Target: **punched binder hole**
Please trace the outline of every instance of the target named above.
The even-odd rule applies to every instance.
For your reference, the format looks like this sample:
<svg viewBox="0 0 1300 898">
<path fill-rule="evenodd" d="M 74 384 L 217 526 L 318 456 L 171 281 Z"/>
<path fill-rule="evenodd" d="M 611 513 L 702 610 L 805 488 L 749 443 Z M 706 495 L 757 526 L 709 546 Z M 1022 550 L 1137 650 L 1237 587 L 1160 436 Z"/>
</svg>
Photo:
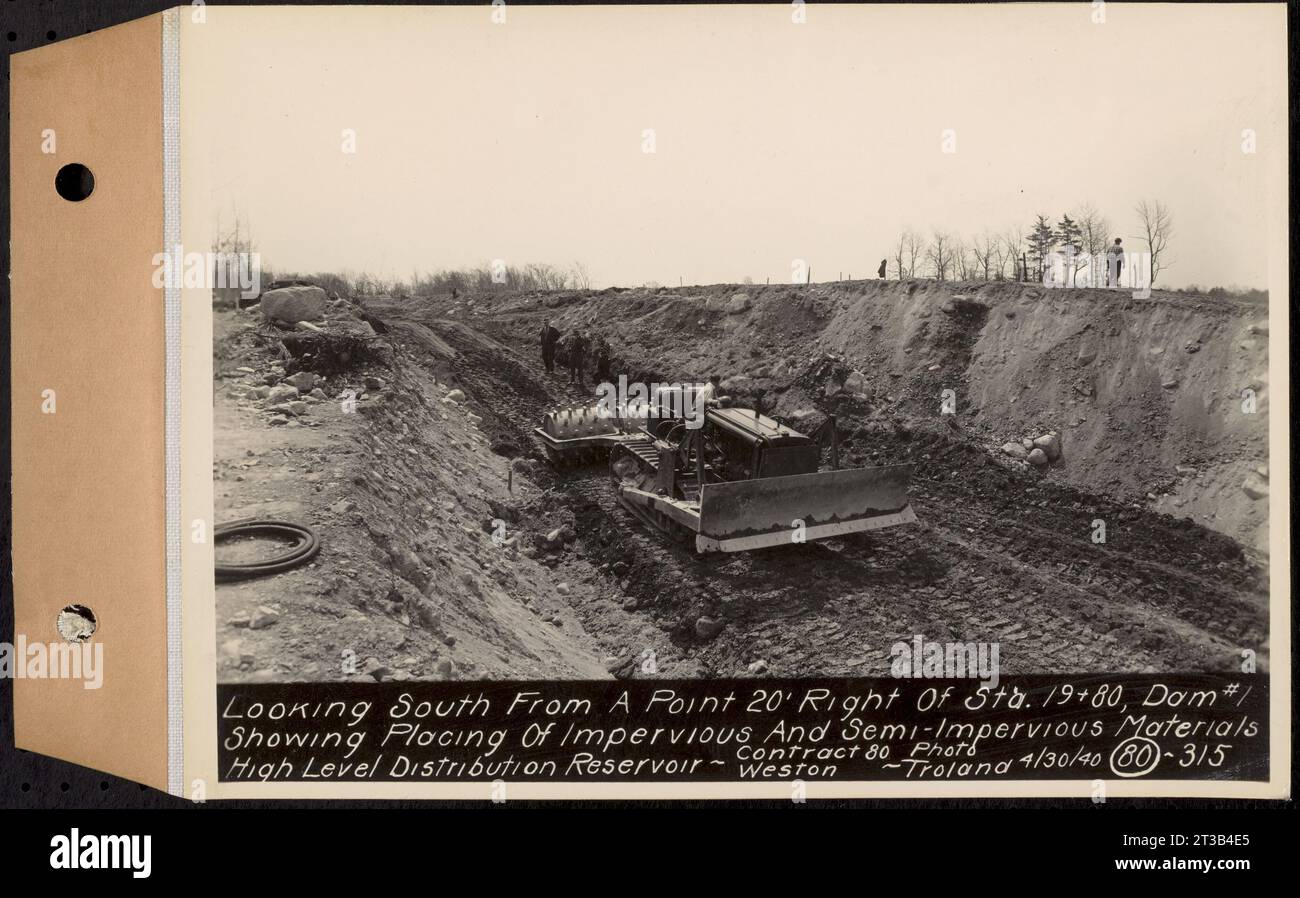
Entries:
<svg viewBox="0 0 1300 898">
<path fill-rule="evenodd" d="M 77 604 L 69 604 L 58 614 L 56 625 L 59 633 L 68 642 L 86 642 L 97 629 L 97 620 L 93 612 L 88 607 Z"/>
<path fill-rule="evenodd" d="M 60 168 L 56 176 L 55 183 L 56 190 L 61 197 L 72 202 L 80 202 L 90 196 L 94 188 L 94 177 L 90 170 L 85 165 L 78 163 L 71 163 Z"/>
</svg>

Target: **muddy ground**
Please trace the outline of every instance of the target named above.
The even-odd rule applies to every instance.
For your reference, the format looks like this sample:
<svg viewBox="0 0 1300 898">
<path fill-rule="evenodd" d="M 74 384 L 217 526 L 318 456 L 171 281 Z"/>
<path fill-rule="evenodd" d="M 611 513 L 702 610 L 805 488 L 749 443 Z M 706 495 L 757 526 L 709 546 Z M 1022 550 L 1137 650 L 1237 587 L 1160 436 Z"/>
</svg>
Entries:
<svg viewBox="0 0 1300 898">
<path fill-rule="evenodd" d="M 999 642 L 1003 673 L 1234 670 L 1246 648 L 1267 661 L 1267 560 L 1238 531 L 1260 515 L 1257 498 L 1242 502 L 1223 533 L 1172 509 L 1200 472 L 1175 474 L 1155 493 L 1149 471 L 1106 471 L 1123 463 L 1124 453 L 1076 420 L 1103 414 L 1107 432 L 1128 435 L 1132 468 L 1163 466 L 1169 403 L 1187 403 L 1221 332 L 1231 341 L 1260 311 L 1188 313 L 1183 297 L 1154 296 L 1151 311 L 1126 305 L 1082 327 L 1083 348 L 1058 344 L 1046 354 L 1071 354 L 1059 381 L 1077 382 L 1080 360 L 1111 352 L 1110 368 L 1093 373 L 1090 394 L 1043 380 L 1032 390 L 1003 389 L 1032 409 L 1016 420 L 998 411 L 992 378 L 1000 365 L 1022 379 L 1030 369 L 988 324 L 1040 316 L 1029 290 L 1009 284 L 1003 297 L 938 294 L 823 296 L 728 286 L 713 295 L 753 294 L 751 307 L 735 312 L 673 292 L 667 301 L 628 291 L 500 297 L 491 300 L 379 299 L 332 304 L 332 314 L 378 321 L 389 355 L 324 377 L 321 399 L 277 424 L 255 386 L 292 373 L 275 330 L 252 313 L 218 312 L 215 471 L 219 520 L 270 514 L 309 523 L 320 532 L 323 550 L 312 565 L 278 576 L 217 587 L 220 677 L 225 680 L 556 678 L 775 675 L 886 675 L 893 642 L 912 639 Z M 533 338 L 543 318 L 586 325 L 593 316 L 611 329 L 619 371 L 682 380 L 725 363 L 732 392 L 761 391 L 778 414 L 811 423 L 836 413 L 850 466 L 913 461 L 912 500 L 920 523 L 816 544 L 701 558 L 647 530 L 615 505 L 603 466 L 557 471 L 547 466 L 531 433 L 546 408 L 584 398 L 563 376 L 544 373 Z M 1202 470 L 1229 471 L 1224 484 L 1261 463 L 1254 433 L 1192 422 Z M 1116 379 L 1115 358 L 1163 361 L 1149 344 L 1170 317 L 1202 332 L 1203 358 L 1165 324 L 1163 332 L 1175 349 L 1184 396 L 1171 396 L 1167 371 Z M 1062 431 L 1066 460 L 1043 471 L 997 452 L 999 442 L 1050 429 Z M 889 303 L 904 303 L 914 332 L 888 347 L 871 321 Z M 1224 351 L 1216 361 L 1234 378 L 1215 390 L 1228 396 L 1259 362 Z M 933 398 L 950 383 L 965 414 L 942 417 Z M 864 385 L 845 390 L 845 374 L 869 372 L 857 349 L 877 360 Z M 1090 440 L 1101 444 L 1097 459 L 1084 459 Z M 1132 420 L 1110 422 L 1127 402 Z M 1106 522 L 1106 542 L 1095 541 L 1098 520 Z"/>
</svg>

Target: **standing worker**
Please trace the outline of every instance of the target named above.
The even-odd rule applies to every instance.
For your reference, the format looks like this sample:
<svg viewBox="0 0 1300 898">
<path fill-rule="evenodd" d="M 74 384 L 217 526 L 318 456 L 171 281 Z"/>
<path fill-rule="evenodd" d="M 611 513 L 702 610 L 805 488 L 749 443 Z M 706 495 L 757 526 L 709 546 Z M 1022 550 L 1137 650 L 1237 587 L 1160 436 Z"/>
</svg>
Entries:
<svg viewBox="0 0 1300 898">
<path fill-rule="evenodd" d="M 1120 286 L 1120 277 L 1123 265 L 1124 250 L 1121 245 L 1122 239 L 1117 237 L 1107 253 L 1108 269 L 1108 281 L 1110 286 L 1115 287 Z"/>
<path fill-rule="evenodd" d="M 595 369 L 597 380 L 601 383 L 607 383 L 611 381 L 611 350 L 610 345 L 603 333 L 595 335 L 594 345 Z"/>
<path fill-rule="evenodd" d="M 541 349 L 544 366 L 547 373 L 554 373 L 554 368 L 556 349 L 560 335 L 558 330 L 551 326 L 549 320 L 544 320 L 541 332 Z"/>
<path fill-rule="evenodd" d="M 887 274 L 887 259 L 882 259 L 878 269 L 878 278 L 885 279 Z"/>
<path fill-rule="evenodd" d="M 569 351 L 569 361 L 571 376 L 571 383 L 575 383 L 581 388 L 585 389 L 584 374 L 583 370 L 584 364 L 584 356 L 587 349 L 587 340 L 584 333 L 580 330 L 576 330 L 571 336 L 572 341 Z"/>
</svg>

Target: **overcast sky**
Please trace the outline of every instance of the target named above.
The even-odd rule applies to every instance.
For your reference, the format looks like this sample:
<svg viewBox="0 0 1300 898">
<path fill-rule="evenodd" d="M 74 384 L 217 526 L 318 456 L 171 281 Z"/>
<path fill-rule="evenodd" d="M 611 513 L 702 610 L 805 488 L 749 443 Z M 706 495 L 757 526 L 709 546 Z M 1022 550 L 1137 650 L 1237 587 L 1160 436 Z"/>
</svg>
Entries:
<svg viewBox="0 0 1300 898">
<path fill-rule="evenodd" d="M 1089 201 L 1110 218 L 1113 233 L 1138 250 L 1137 200 L 1158 198 L 1172 210 L 1175 227 L 1165 284 L 1266 286 L 1265 161 L 1285 149 L 1285 19 L 1281 6 L 1106 6 L 1103 25 L 1088 5 L 807 7 L 805 24 L 791 22 L 792 7 L 508 8 L 506 24 L 493 24 L 490 9 L 207 8 L 207 23 L 185 28 L 186 104 L 199 102 L 217 126 L 208 154 L 212 207 L 228 226 L 235 210 L 250 224 L 265 263 L 280 271 L 364 271 L 394 277 L 491 261 L 585 264 L 595 286 L 790 280 L 793 259 L 807 260 L 815 280 L 870 276 L 904 227 L 966 234 L 1028 227 L 1040 211 L 1053 220 Z M 1242 130 L 1257 131 L 1257 154 L 1242 153 Z M 356 153 L 343 153 L 343 129 L 356 131 Z M 955 130 L 956 153 L 943 153 L 944 129 Z M 651 128 L 655 153 L 643 152 Z"/>
</svg>

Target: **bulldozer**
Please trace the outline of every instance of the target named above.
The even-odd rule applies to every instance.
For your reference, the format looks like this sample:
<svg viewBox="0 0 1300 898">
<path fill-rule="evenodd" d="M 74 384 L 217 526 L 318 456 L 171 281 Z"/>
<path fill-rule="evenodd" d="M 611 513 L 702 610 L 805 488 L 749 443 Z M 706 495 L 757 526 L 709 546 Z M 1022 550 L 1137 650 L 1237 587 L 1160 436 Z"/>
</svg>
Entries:
<svg viewBox="0 0 1300 898">
<path fill-rule="evenodd" d="M 601 406 L 575 406 L 549 412 L 535 431 L 551 461 L 559 466 L 608 458 L 609 475 L 619 503 L 637 518 L 679 542 L 692 541 L 696 553 L 735 552 L 814 541 L 917 521 L 907 493 L 913 465 L 899 464 L 853 469 L 840 469 L 838 429 L 832 416 L 810 437 L 754 409 L 710 406 L 692 420 L 679 413 L 686 405 L 668 388 L 626 416 L 610 415 Z M 829 454 L 829 469 L 823 469 L 822 454 Z"/>
</svg>

